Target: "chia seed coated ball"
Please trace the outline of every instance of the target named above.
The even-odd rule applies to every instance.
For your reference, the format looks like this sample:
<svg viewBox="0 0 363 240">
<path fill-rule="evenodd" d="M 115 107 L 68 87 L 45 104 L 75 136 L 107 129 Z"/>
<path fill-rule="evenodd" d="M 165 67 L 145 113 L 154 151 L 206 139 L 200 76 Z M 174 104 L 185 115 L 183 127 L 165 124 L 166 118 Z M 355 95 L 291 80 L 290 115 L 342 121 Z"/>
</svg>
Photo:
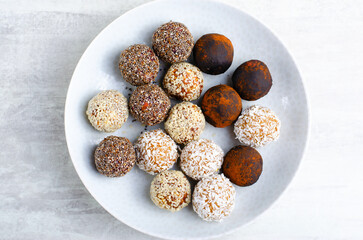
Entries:
<svg viewBox="0 0 363 240">
<path fill-rule="evenodd" d="M 141 169 L 152 175 L 162 172 L 171 168 L 178 158 L 178 153 L 176 144 L 164 131 L 160 129 L 150 131 L 142 133 L 135 144 L 135 149 L 137 158 L 136 162 L 140 169 Z"/>
<path fill-rule="evenodd" d="M 131 142 L 127 138 L 114 136 L 110 136 L 102 140 L 96 149 L 94 155 L 95 164 L 98 171 L 102 174 L 108 177 L 118 177 L 123 176 L 129 172 L 133 167 L 135 163 L 136 159 L 135 151 Z"/>
<path fill-rule="evenodd" d="M 176 143 L 185 145 L 191 141 L 199 139 L 200 135 L 204 129 L 205 125 L 205 119 L 203 114 L 200 108 L 196 105 L 190 102 L 181 102 L 183 103 L 176 104 L 171 110 L 168 118 L 165 123 L 165 129 L 166 131 Z"/>
<path fill-rule="evenodd" d="M 101 92 L 94 97 L 89 101 L 88 106 L 86 113 L 90 122 L 94 128 L 100 131 L 109 132 L 113 132 L 122 127 L 122 126 L 126 121 L 129 115 L 129 111 L 127 105 L 127 100 L 121 93 L 116 90 L 107 90 Z"/>
<path fill-rule="evenodd" d="M 280 134 L 281 123 L 275 113 L 266 107 L 263 107 L 254 105 L 244 110 L 241 115 L 236 122 L 234 126 L 234 132 L 236 135 L 236 137 L 242 144 L 253 147 L 260 147 L 265 145 L 270 142 L 277 140 Z"/>
<path fill-rule="evenodd" d="M 212 141 L 207 139 L 199 139 L 199 140 L 191 142 L 183 148 L 180 159 L 180 166 L 183 172 L 188 176 L 195 180 L 199 180 L 203 178 L 211 175 L 219 171 L 222 165 L 223 159 L 224 154 L 222 149 L 216 144 Z"/>
<path fill-rule="evenodd" d="M 159 60 L 151 48 L 146 45 L 142 44 L 137 44 L 129 47 L 122 52 L 120 56 L 119 63 L 119 68 L 124 79 L 131 84 L 135 86 L 138 86 L 150 83 L 154 81 L 158 73 L 159 69 Z"/>
<path fill-rule="evenodd" d="M 242 99 L 246 100 L 251 101 L 257 100 L 266 95 L 270 90 L 272 86 L 272 78 L 268 68 L 265 63 L 258 60 L 251 60 L 244 63 L 237 68 L 233 74 L 232 78 L 233 84 L 234 89 L 238 92 Z"/>
<path fill-rule="evenodd" d="M 151 184 L 150 191 L 150 196 L 155 205 L 160 208 L 168 210 L 172 212 L 178 211 L 183 208 L 187 206 L 190 202 L 191 198 L 191 189 L 190 184 L 188 180 L 181 171 L 172 170 L 168 170 L 161 173 L 155 176 Z"/>
<path fill-rule="evenodd" d="M 196 64 L 203 72 L 214 75 L 221 74 L 228 70 L 232 63 L 233 59 L 234 51 L 232 43 L 228 38 L 223 35 L 215 33 L 211 33 L 202 36 L 196 43 L 193 51 L 194 59 Z"/>
<path fill-rule="evenodd" d="M 171 105 L 170 100 L 166 94 L 159 86 L 151 84 L 140 86 L 135 89 L 130 98 L 129 103 L 130 112 L 133 117 L 142 123 L 146 125 L 152 126 L 157 124 L 163 121 L 166 117 Z"/>
<path fill-rule="evenodd" d="M 163 81 L 163 85 L 165 90 L 168 95 L 182 101 L 190 101 L 198 99 L 203 89 L 203 76 L 200 70 L 192 64 L 184 62 L 180 62 L 182 63 L 177 63 L 172 65 L 167 72 L 165 76 Z"/>
<path fill-rule="evenodd" d="M 193 194 L 192 201 L 194 211 L 205 221 L 215 221 L 219 222 L 230 215 L 234 208 L 235 202 L 235 196 L 236 194 L 234 186 L 231 183 L 223 174 L 215 174 L 202 179 L 203 180 L 199 181 L 195 187 Z"/>
<path fill-rule="evenodd" d="M 262 172 L 263 162 L 262 158 L 258 151 L 252 147 L 244 146 L 239 145 L 232 148 L 226 155 L 224 159 L 223 165 L 222 167 L 224 175 L 229 178 L 231 182 L 239 186 L 249 186 L 255 183 L 259 178 Z"/>
<path fill-rule="evenodd" d="M 217 85 L 207 90 L 203 97 L 201 105 L 202 110 L 208 123 L 209 123 L 215 127 L 223 128 L 227 126 L 232 125 L 234 121 L 238 118 L 242 110 L 242 102 L 240 97 L 236 91 L 232 87 L 225 85 Z"/>
<path fill-rule="evenodd" d="M 185 25 L 181 23 L 171 21 L 162 25 L 153 33 L 152 40 L 152 45 L 155 52 L 157 56 L 158 56 L 164 61 L 171 64 L 179 62 L 186 61 L 190 55 L 192 51 L 194 43 L 193 42 L 193 36 Z"/>
</svg>

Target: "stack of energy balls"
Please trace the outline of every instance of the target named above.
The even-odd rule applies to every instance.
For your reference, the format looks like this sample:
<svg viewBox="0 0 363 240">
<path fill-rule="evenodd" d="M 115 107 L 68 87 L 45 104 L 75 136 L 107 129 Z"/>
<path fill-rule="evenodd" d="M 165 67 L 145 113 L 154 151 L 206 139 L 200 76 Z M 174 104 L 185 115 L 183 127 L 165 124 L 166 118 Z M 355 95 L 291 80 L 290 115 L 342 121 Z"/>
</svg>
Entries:
<svg viewBox="0 0 363 240">
<path fill-rule="evenodd" d="M 130 113 L 133 118 L 145 125 L 151 126 L 164 122 L 164 128 L 143 132 L 133 145 L 126 137 L 110 136 L 100 142 L 94 154 L 96 168 L 102 174 L 108 177 L 121 177 L 128 173 L 135 164 L 142 170 L 149 174 L 156 175 L 150 185 L 150 196 L 155 205 L 173 212 L 182 209 L 192 201 L 194 211 L 205 221 L 220 221 L 231 214 L 235 204 L 235 185 L 244 187 L 254 184 L 259 178 L 262 172 L 263 160 L 256 148 L 278 139 L 280 131 L 280 122 L 275 113 L 266 107 L 256 106 L 249 107 L 242 112 L 242 100 L 253 101 L 267 95 L 272 85 L 272 79 L 267 66 L 259 60 L 251 60 L 240 65 L 235 71 L 232 78 L 233 86 L 217 85 L 207 90 L 202 98 L 200 107 L 190 102 L 199 98 L 203 90 L 203 73 L 214 75 L 223 74 L 232 64 L 234 52 L 232 42 L 224 35 L 213 33 L 204 35 L 194 44 L 193 35 L 183 23 L 169 22 L 160 26 L 152 35 L 152 48 L 143 44 L 133 45 L 122 51 L 119 62 L 119 69 L 124 80 L 137 87 L 128 99 L 116 90 L 102 91 L 90 100 L 86 113 L 90 122 L 95 129 L 106 132 L 113 132 L 122 127 Z M 221 147 L 211 140 L 199 138 L 205 127 L 205 121 L 218 128 L 223 128 L 234 124 L 234 133 L 242 145 L 235 146 L 225 155 Z M 159 58 L 170 66 L 162 82 L 162 88 L 154 83 L 159 71 Z M 193 180 L 198 181 L 192 193 L 191 185 L 187 177 Z M 193 51 L 195 65 L 186 62 Z M 170 170 L 179 159 L 180 170 Z M 171 98 L 181 101 L 171 108 Z"/>
</svg>

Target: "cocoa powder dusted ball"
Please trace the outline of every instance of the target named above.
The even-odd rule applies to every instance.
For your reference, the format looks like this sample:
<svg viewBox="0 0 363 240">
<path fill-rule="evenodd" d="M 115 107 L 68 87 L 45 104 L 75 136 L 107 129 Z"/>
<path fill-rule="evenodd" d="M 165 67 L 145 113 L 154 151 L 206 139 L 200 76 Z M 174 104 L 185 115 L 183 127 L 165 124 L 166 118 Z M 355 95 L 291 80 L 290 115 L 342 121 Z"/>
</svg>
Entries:
<svg viewBox="0 0 363 240">
<path fill-rule="evenodd" d="M 191 187 L 189 181 L 181 171 L 172 170 L 168 170 L 161 173 L 154 177 L 151 184 L 150 189 L 150 197 L 154 204 L 160 208 L 168 210 L 172 212 L 178 211 L 185 207 L 190 203 L 191 199 Z"/>
<path fill-rule="evenodd" d="M 259 178 L 262 172 L 263 165 L 263 161 L 261 156 L 257 150 L 251 147 L 238 145 L 232 148 L 226 155 L 223 163 L 222 170 L 225 176 L 229 178 L 231 182 L 239 186 L 249 186 L 255 183 Z"/>
<path fill-rule="evenodd" d="M 136 159 L 135 151 L 131 142 L 127 138 L 114 136 L 110 136 L 102 140 L 95 150 L 94 157 L 96 167 L 98 171 L 103 175 L 110 177 L 118 177 L 123 176 L 130 171 L 133 167 L 135 163 Z"/>
<path fill-rule="evenodd" d="M 258 60 L 251 60 L 244 63 L 237 68 L 234 73 L 232 77 L 233 85 L 234 89 L 238 92 L 242 99 L 250 101 L 258 100 L 267 94 L 270 90 L 272 86 L 272 78 L 268 68 L 266 64 Z"/>
<path fill-rule="evenodd" d="M 204 94 L 201 105 L 202 110 L 208 123 L 209 123 L 215 127 L 223 128 L 232 124 L 237 119 L 241 112 L 242 108 L 242 102 L 240 97 L 236 91 L 232 87 L 225 85 L 218 85 L 211 88 Z"/>
<path fill-rule="evenodd" d="M 234 51 L 232 43 L 226 36 L 215 33 L 207 34 L 202 36 L 196 43 L 193 50 L 194 59 L 197 66 L 204 72 L 209 74 L 216 75 L 221 74 L 228 70 L 232 63 L 233 59 Z"/>
<path fill-rule="evenodd" d="M 137 44 L 129 47 L 122 52 L 120 56 L 119 63 L 119 68 L 124 79 L 131 84 L 135 86 L 138 86 L 150 83 L 154 81 L 158 73 L 159 69 L 159 59 L 152 50 L 147 45 L 141 44 Z"/>
<path fill-rule="evenodd" d="M 203 89 L 204 80 L 201 72 L 198 68 L 191 64 L 184 62 L 176 63 L 171 66 L 167 72 L 164 78 L 163 82 L 163 86 L 165 90 L 168 95 L 179 100 L 186 101 L 190 101 L 198 99 Z"/>
<path fill-rule="evenodd" d="M 136 88 L 130 97 L 129 103 L 129 107 L 131 115 L 136 119 L 142 123 L 151 126 L 157 124 L 163 121 L 166 117 L 171 105 L 170 100 L 166 94 L 159 86 L 152 84 L 148 84 Z"/>
<path fill-rule="evenodd" d="M 135 149 L 137 158 L 136 163 L 140 169 L 148 173 L 153 175 L 162 172 L 171 168 L 178 158 L 178 152 L 176 143 L 161 129 L 154 130 L 142 133 L 135 144 Z"/>
<path fill-rule="evenodd" d="M 194 43 L 193 40 L 193 36 L 185 25 L 181 23 L 171 21 L 162 25 L 153 33 L 152 40 L 152 45 L 155 52 L 162 60 L 170 64 L 179 62 L 186 61 L 190 55 L 192 51 Z"/>
<path fill-rule="evenodd" d="M 181 102 L 183 103 L 176 104 L 171 110 L 168 118 L 165 123 L 165 129 L 166 131 L 176 143 L 181 144 L 186 144 L 194 140 L 197 140 L 204 129 L 205 125 L 205 119 L 203 114 L 200 108 L 196 105 L 190 102 Z"/>
</svg>

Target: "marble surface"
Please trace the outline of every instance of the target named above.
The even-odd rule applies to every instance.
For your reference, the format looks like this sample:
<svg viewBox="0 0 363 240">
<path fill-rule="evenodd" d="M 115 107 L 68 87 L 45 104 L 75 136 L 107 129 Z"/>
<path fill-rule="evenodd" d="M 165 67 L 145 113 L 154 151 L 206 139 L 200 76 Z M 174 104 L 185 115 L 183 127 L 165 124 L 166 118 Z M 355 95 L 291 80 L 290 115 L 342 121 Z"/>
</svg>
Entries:
<svg viewBox="0 0 363 240">
<path fill-rule="evenodd" d="M 63 1 L 23 0 L 0 0 L 0 100 L 0 135 L 3 148 L 0 152 L 0 239 L 154 239 L 130 228 L 113 218 L 92 198 L 79 179 L 70 160 L 65 142 L 63 117 L 64 105 L 68 85 L 74 69 L 81 55 L 95 36 L 109 23 L 123 13 L 147 1 L 143 0 L 113 0 L 97 1 L 67 0 Z M 363 67 L 361 58 L 363 54 L 363 2 L 359 0 L 337 1 L 316 1 L 282 0 L 276 1 L 226 0 L 231 4 L 258 18 L 278 35 L 295 57 L 304 78 L 310 99 L 311 115 L 311 135 L 307 153 L 299 171 L 289 188 L 274 206 L 252 223 L 221 239 L 363 239 L 363 150 L 362 146 L 363 132 L 363 104 L 361 91 L 363 87 Z"/>
</svg>

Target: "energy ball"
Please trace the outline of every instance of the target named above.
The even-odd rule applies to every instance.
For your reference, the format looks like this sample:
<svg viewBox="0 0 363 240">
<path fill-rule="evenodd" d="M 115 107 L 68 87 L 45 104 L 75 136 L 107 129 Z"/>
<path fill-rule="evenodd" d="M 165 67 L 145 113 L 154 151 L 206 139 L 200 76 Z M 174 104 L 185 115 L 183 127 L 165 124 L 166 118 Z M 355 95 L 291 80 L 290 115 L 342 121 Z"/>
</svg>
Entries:
<svg viewBox="0 0 363 240">
<path fill-rule="evenodd" d="M 144 170 L 148 173 L 153 175 L 169 169 L 173 166 L 173 164 L 177 161 L 178 157 L 177 145 L 164 131 L 160 129 L 150 131 L 142 133 L 135 144 L 135 149 L 137 158 L 136 163 L 140 169 Z"/>
<path fill-rule="evenodd" d="M 180 166 L 183 172 L 188 176 L 195 180 L 199 180 L 203 178 L 211 175 L 219 171 L 222 165 L 223 159 L 224 154 L 222 149 L 216 144 L 212 141 L 207 139 L 201 139 L 199 140 L 190 142 L 188 145 L 186 145 L 182 151 L 180 159 Z"/>
<path fill-rule="evenodd" d="M 221 74 L 228 70 L 232 63 L 233 59 L 234 51 L 232 43 L 228 38 L 220 34 L 213 33 L 204 35 L 196 42 L 193 52 L 195 62 L 198 67 L 204 72 L 209 74 L 216 75 Z"/>
<path fill-rule="evenodd" d="M 204 94 L 201 105 L 202 110 L 208 123 L 209 123 L 215 127 L 223 128 L 232 124 L 237 119 L 240 114 L 242 110 L 242 102 L 240 97 L 236 91 L 232 87 L 225 85 L 218 85 L 211 88 Z"/>
<path fill-rule="evenodd" d="M 150 83 L 154 81 L 158 73 L 159 69 L 159 60 L 151 48 L 146 45 L 142 44 L 137 44 L 129 47 L 122 52 L 120 56 L 119 63 L 119 68 L 124 79 L 131 84 L 135 86 L 138 86 Z"/>
<path fill-rule="evenodd" d="M 152 126 L 157 124 L 163 121 L 166 117 L 169 110 L 171 106 L 170 100 L 166 94 L 159 86 L 150 84 L 137 87 L 132 94 L 129 101 L 129 106 L 131 115 L 136 119 L 142 123 L 146 125 Z"/>
<path fill-rule="evenodd" d="M 199 139 L 200 135 L 204 129 L 205 125 L 205 119 L 203 114 L 200 108 L 196 105 L 190 102 L 181 102 L 183 103 L 176 104 L 171 110 L 168 118 L 165 123 L 165 129 L 166 131 L 176 143 L 185 145 L 191 141 Z"/>
<path fill-rule="evenodd" d="M 131 84 L 135 86 L 138 86 L 150 83 L 154 81 L 158 73 L 159 69 L 159 59 L 152 50 L 147 45 L 141 44 L 137 44 L 129 47 L 122 52 L 120 56 L 119 63 L 119 68 L 124 79 Z"/>
<path fill-rule="evenodd" d="M 164 77 L 163 84 L 165 90 L 168 95 L 182 101 L 190 101 L 198 99 L 203 89 L 203 76 L 200 70 L 196 67 L 189 63 L 183 62 L 181 63 L 176 63 L 171 66 Z"/>
<path fill-rule="evenodd" d="M 231 182 L 239 186 L 249 186 L 255 183 L 259 178 L 262 172 L 263 165 L 263 161 L 261 156 L 257 150 L 251 147 L 238 145 L 232 148 L 225 156 L 222 169 L 225 176 L 229 178 Z"/>
<path fill-rule="evenodd" d="M 236 137 L 242 144 L 253 147 L 260 147 L 265 145 L 270 142 L 277 140 L 280 134 L 280 129 L 281 123 L 275 113 L 266 107 L 263 107 L 254 105 L 250 107 L 243 111 L 243 112 L 236 122 L 234 126 L 234 132 L 236 135 Z"/>
<path fill-rule="evenodd" d="M 238 92 L 242 99 L 246 100 L 251 101 L 257 100 L 266 95 L 270 90 L 272 86 L 272 79 L 268 68 L 265 63 L 258 60 L 251 60 L 244 63 L 237 68 L 234 73 L 232 77 L 233 85 L 234 89 Z"/>
<path fill-rule="evenodd" d="M 152 45 L 155 52 L 162 60 L 166 62 L 171 64 L 179 62 L 186 61 L 190 55 L 192 51 L 194 43 L 193 40 L 193 36 L 185 25 L 181 23 L 171 21 L 162 25 L 153 33 L 152 40 Z"/>
<path fill-rule="evenodd" d="M 194 190 L 192 200 L 193 208 L 196 213 L 205 221 L 215 221 L 219 222 L 230 215 L 234 208 L 235 204 L 235 196 L 236 194 L 234 186 L 231 183 L 223 174 L 217 174 L 204 178 L 198 182 Z"/>
<path fill-rule="evenodd" d="M 100 131 L 109 132 L 113 132 L 121 128 L 126 121 L 129 115 L 129 111 L 127 105 L 127 100 L 121 93 L 116 90 L 107 90 L 101 92 L 94 97 L 89 101 L 88 106 L 86 113 L 90 122 L 94 128 Z"/>
<path fill-rule="evenodd" d="M 97 147 L 94 154 L 94 158 L 96 167 L 99 173 L 108 177 L 118 177 L 123 176 L 129 172 L 133 167 L 135 163 L 136 159 L 135 151 L 131 142 L 127 138 L 114 136 L 109 136 L 102 140 Z"/>
<path fill-rule="evenodd" d="M 154 177 L 151 184 L 150 191 L 150 197 L 154 204 L 160 208 L 168 210 L 172 212 L 178 211 L 183 208 L 187 206 L 190 202 L 191 198 L 191 188 L 190 184 L 188 180 L 181 171 L 172 170 L 168 170 L 161 173 Z"/>
</svg>

